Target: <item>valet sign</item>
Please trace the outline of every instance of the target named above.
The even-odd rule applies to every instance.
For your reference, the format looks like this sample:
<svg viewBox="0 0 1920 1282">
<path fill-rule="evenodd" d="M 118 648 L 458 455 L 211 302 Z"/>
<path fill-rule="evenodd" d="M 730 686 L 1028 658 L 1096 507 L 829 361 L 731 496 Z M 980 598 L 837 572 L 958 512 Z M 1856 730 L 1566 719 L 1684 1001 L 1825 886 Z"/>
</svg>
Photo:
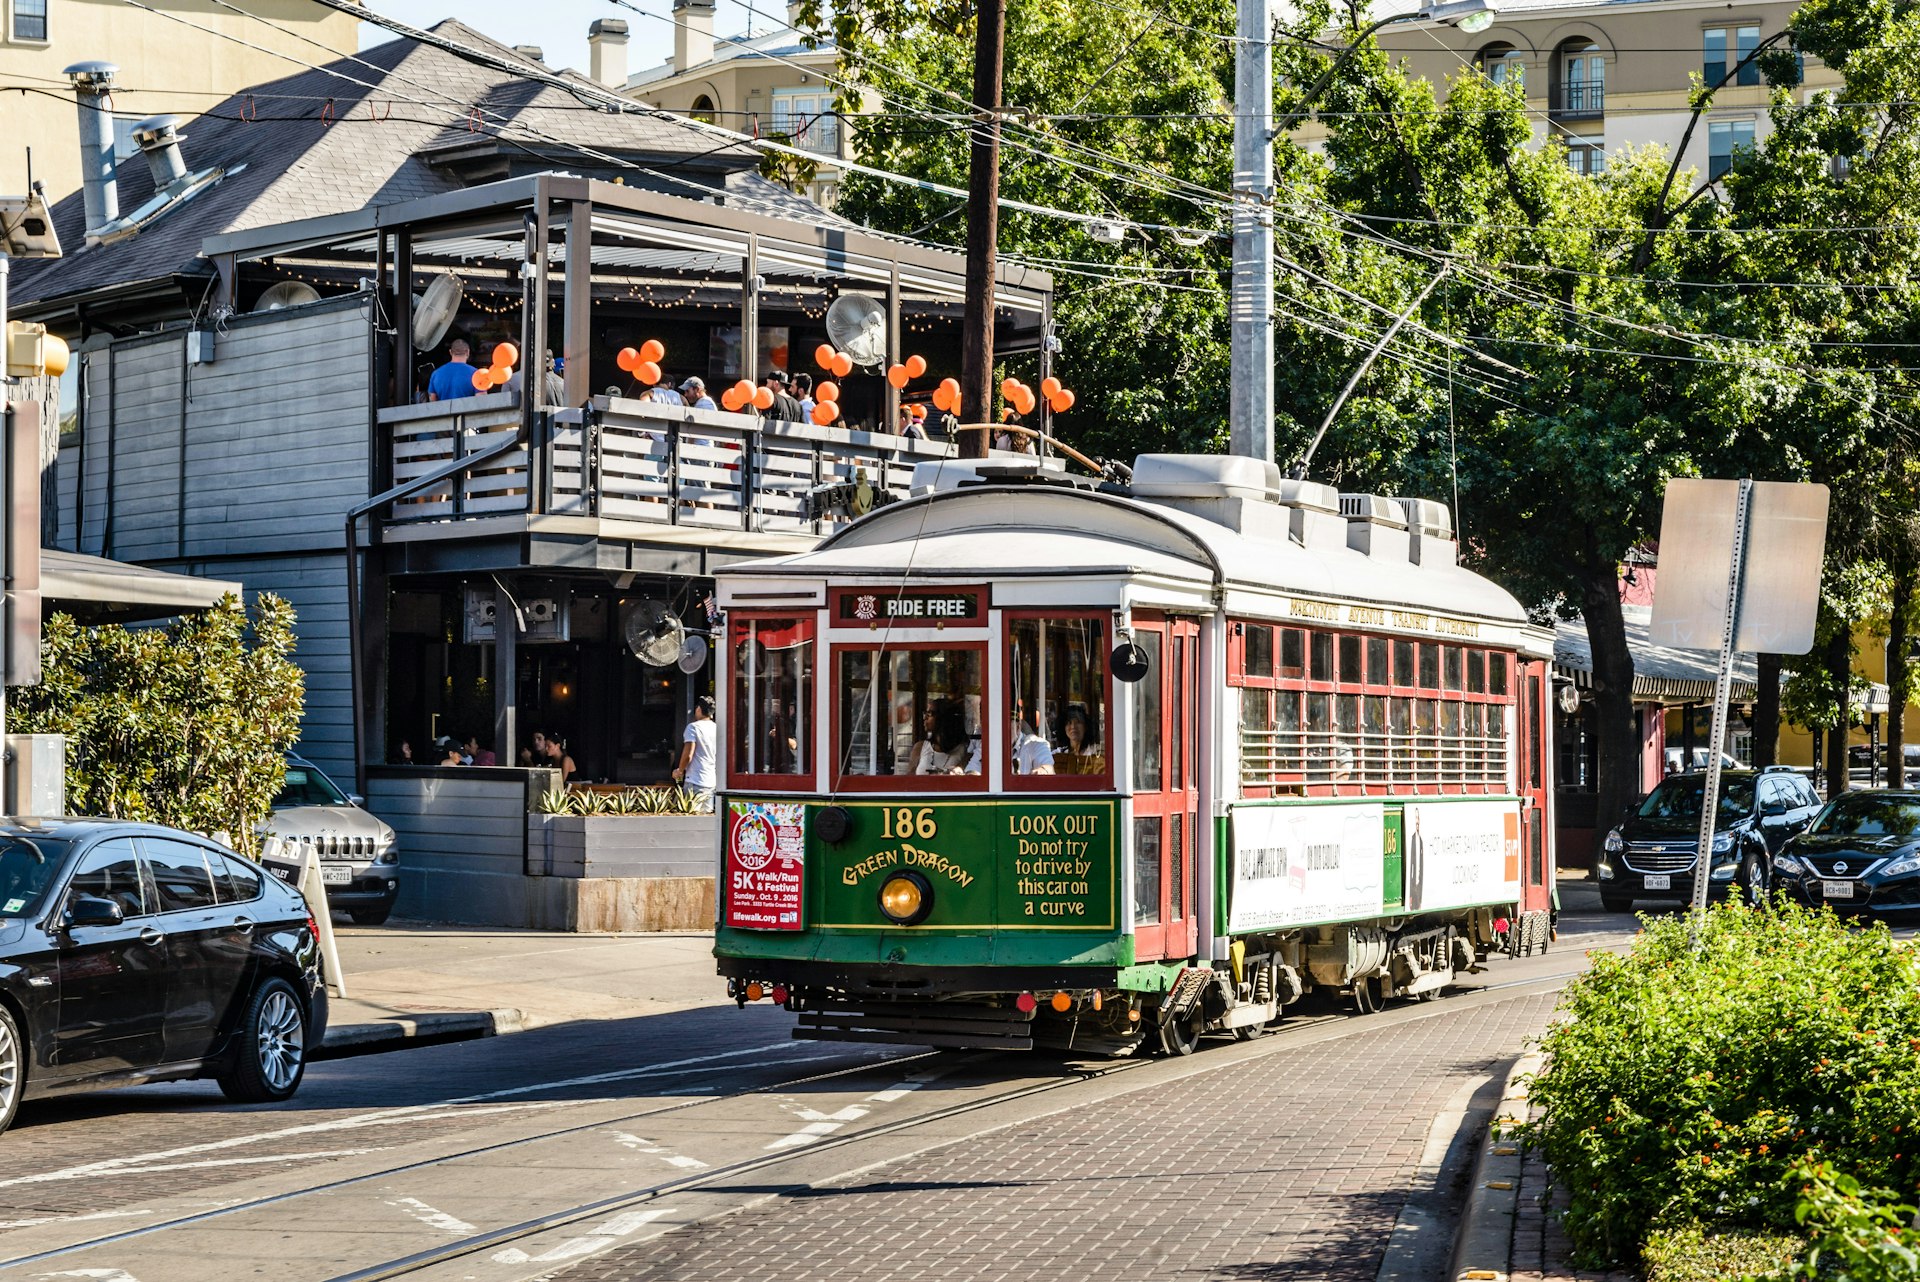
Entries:
<svg viewBox="0 0 1920 1282">
<path fill-rule="evenodd" d="M 737 801 L 729 802 L 725 864 L 725 925 L 732 928 L 790 931 L 802 930 L 805 838 L 805 806 L 799 803 L 771 803 Z"/>
</svg>

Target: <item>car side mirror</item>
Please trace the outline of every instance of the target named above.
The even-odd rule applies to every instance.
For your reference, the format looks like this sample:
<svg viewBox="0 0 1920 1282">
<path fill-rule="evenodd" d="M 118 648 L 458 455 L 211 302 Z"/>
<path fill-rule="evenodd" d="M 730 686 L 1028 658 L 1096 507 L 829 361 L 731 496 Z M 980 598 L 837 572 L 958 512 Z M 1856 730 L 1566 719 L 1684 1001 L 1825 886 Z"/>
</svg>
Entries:
<svg viewBox="0 0 1920 1282">
<path fill-rule="evenodd" d="M 358 808 L 363 808 L 365 803 L 364 796 L 357 794 L 349 794 L 347 800 L 349 805 Z"/>
<path fill-rule="evenodd" d="M 1777 816 L 1784 815 L 1787 811 L 1787 805 L 1782 801 L 1776 799 L 1767 801 L 1762 803 L 1761 812 L 1763 816 Z"/>
<path fill-rule="evenodd" d="M 109 899 L 82 895 L 70 900 L 63 919 L 68 927 L 94 927 L 118 925 L 124 921 L 124 914 L 119 904 Z"/>
</svg>

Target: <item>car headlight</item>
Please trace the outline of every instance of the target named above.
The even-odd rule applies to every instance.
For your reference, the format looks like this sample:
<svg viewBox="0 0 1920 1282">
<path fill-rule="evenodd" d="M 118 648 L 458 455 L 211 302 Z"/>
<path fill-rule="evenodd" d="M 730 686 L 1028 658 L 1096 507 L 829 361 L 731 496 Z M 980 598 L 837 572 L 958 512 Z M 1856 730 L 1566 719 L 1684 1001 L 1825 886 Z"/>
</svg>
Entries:
<svg viewBox="0 0 1920 1282">
<path fill-rule="evenodd" d="M 1920 870 L 1920 853 L 1903 857 L 1881 870 L 1881 876 L 1897 876 L 1908 875 Z"/>
<path fill-rule="evenodd" d="M 1793 875 L 1798 875 L 1805 871 L 1804 865 L 1792 855 L 1781 853 L 1775 855 L 1772 860 L 1773 866 L 1776 871 Z"/>
<path fill-rule="evenodd" d="M 933 898 L 931 885 L 924 876 L 913 870 L 892 875 L 880 887 L 878 898 L 882 914 L 898 925 L 911 926 L 924 920 L 931 911 Z"/>
<path fill-rule="evenodd" d="M 397 863 L 398 855 L 396 845 L 389 839 L 377 845 L 377 854 L 375 862 L 379 864 L 391 865 Z"/>
<path fill-rule="evenodd" d="M 1616 827 L 1608 832 L 1603 842 L 1603 850 L 1609 853 L 1620 853 L 1624 848 L 1625 844 L 1620 832 L 1620 829 Z"/>
<path fill-rule="evenodd" d="M 1711 849 L 1715 854 L 1723 854 L 1728 852 L 1733 848 L 1734 836 L 1731 832 L 1721 832 L 1714 836 Z"/>
</svg>

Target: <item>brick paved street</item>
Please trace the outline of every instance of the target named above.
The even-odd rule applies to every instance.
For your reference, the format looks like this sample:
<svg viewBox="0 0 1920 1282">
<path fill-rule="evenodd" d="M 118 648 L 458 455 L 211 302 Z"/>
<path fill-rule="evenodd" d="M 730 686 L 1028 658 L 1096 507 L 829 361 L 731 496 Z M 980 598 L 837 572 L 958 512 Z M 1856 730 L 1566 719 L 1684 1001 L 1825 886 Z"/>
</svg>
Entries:
<svg viewBox="0 0 1920 1282">
<path fill-rule="evenodd" d="M 1237 1066 L 1071 1110 L 766 1203 L 737 1215 L 603 1255 L 563 1276 L 566 1282 L 860 1278 L 1073 1279 L 1372 1279 L 1416 1177 L 1432 1120 L 1465 1083 L 1503 1067 L 1548 1022 L 1555 995 L 1522 996 L 1262 1056 Z"/>
</svg>

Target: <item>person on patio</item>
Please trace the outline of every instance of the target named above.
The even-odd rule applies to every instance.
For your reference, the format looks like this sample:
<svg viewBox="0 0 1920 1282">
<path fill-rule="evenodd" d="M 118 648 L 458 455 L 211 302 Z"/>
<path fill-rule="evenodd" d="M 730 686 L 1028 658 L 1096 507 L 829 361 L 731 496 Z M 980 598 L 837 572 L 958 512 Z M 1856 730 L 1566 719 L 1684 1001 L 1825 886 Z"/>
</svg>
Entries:
<svg viewBox="0 0 1920 1282">
<path fill-rule="evenodd" d="M 474 369 L 469 363 L 471 348 L 465 339 L 456 338 L 448 345 L 449 361 L 433 371 L 428 384 L 428 401 L 454 400 L 477 395 L 473 382 Z"/>
<path fill-rule="evenodd" d="M 672 777 L 700 800 L 703 811 L 711 809 L 714 791 L 717 786 L 717 730 L 714 720 L 715 700 L 704 695 L 696 700 L 692 719 L 685 728 L 682 753 L 679 762 L 672 771 Z"/>
</svg>

